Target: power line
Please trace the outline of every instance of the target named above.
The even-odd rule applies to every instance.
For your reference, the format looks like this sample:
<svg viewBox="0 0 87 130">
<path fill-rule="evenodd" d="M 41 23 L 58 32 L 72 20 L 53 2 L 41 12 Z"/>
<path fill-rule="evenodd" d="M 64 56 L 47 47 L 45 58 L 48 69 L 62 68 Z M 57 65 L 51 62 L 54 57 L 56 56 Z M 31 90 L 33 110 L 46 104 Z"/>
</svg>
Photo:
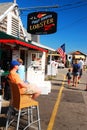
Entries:
<svg viewBox="0 0 87 130">
<path fill-rule="evenodd" d="M 72 8 L 76 8 L 81 6 L 87 5 L 86 3 L 87 3 L 87 0 L 84 0 L 85 1 L 81 0 L 77 2 L 69 3 L 69 4 L 64 4 L 64 5 L 60 6 L 59 5 L 53 5 L 53 6 L 37 6 L 37 7 L 25 7 L 25 8 L 19 8 L 20 11 L 38 10 L 37 9 L 50 9 L 50 8 L 52 9 L 52 8 L 58 8 L 58 9 L 61 9 L 62 8 L 62 10 L 72 9 Z M 67 8 L 67 7 L 71 7 L 71 8 Z M 72 5 L 73 7 L 71 7 Z M 63 9 L 64 7 L 65 9 Z"/>
<path fill-rule="evenodd" d="M 59 28 L 59 32 L 60 31 L 73 26 L 74 24 L 78 23 L 84 19 L 87 19 L 87 15 L 86 17 L 83 17 L 77 20 L 76 20 L 73 22 L 61 28 Z M 85 22 L 86 22 L 86 21 L 85 20 Z"/>
<path fill-rule="evenodd" d="M 60 9 L 57 11 L 69 10 L 74 8 L 78 8 L 82 6 L 87 6 L 87 4 L 82 5 L 76 6 L 71 8 L 70 6 L 70 8 Z"/>
<path fill-rule="evenodd" d="M 83 1 L 83 0 L 80 1 L 71 3 L 60 6 L 58 7 L 60 8 L 73 6 L 74 4 L 74 6 L 77 5 L 82 4 L 87 2 L 87 0 Z"/>
<path fill-rule="evenodd" d="M 32 10 L 36 9 L 34 10 L 41 9 L 45 9 L 54 8 L 58 8 L 60 6 L 56 5 L 52 5 L 54 6 L 43 6 L 31 7 L 19 8 L 20 11 L 28 11 L 34 9 Z"/>
<path fill-rule="evenodd" d="M 57 11 L 69 10 L 70 9 L 77 8 L 83 6 L 87 6 L 87 0 L 86 2 L 84 1 L 78 1 L 80 2 L 75 2 L 68 4 L 64 4 L 66 5 L 59 6 L 59 10 Z"/>
<path fill-rule="evenodd" d="M 29 7 L 25 8 L 20 8 L 21 13 L 23 11 L 25 11 L 37 9 L 45 9 L 54 8 L 58 8 L 58 11 L 69 10 L 69 9 L 78 8 L 82 6 L 87 6 L 87 0 L 81 0 L 79 1 L 70 3 L 59 6 L 60 5 L 48 6 L 41 6 L 35 7 L 31 7 L 27 8 Z M 64 28 L 71 27 L 71 25 L 73 25 L 81 21 L 82 21 L 82 20 L 87 18 L 87 16 L 82 18 L 81 18 L 75 21 L 68 25 L 67 25 L 64 27 L 58 30 L 66 29 Z M 22 16 L 26 16 L 27 14 L 24 15 L 23 13 Z"/>
<path fill-rule="evenodd" d="M 36 10 L 40 9 L 38 10 L 43 9 L 47 9 L 58 8 L 58 12 L 59 11 L 69 10 L 74 8 L 78 8 L 82 6 L 87 6 L 87 0 L 82 1 L 84 0 L 80 0 L 80 1 L 67 4 L 65 4 L 61 6 L 57 5 L 49 6 L 43 6 L 31 7 L 19 8 L 20 15 L 25 16 L 28 14 L 23 15 L 25 14 L 22 14 L 26 11 L 32 10 Z"/>
</svg>

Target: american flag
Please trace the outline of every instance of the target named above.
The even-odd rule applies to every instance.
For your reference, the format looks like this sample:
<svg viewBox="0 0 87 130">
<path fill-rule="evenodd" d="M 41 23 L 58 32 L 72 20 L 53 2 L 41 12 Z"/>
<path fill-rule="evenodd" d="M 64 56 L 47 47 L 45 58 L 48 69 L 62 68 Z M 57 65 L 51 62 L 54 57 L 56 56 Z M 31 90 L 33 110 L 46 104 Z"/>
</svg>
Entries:
<svg viewBox="0 0 87 130">
<path fill-rule="evenodd" d="M 65 44 L 64 44 L 60 46 L 61 47 L 57 49 L 57 51 L 61 56 L 64 63 L 66 62 L 66 57 L 65 48 Z"/>
</svg>

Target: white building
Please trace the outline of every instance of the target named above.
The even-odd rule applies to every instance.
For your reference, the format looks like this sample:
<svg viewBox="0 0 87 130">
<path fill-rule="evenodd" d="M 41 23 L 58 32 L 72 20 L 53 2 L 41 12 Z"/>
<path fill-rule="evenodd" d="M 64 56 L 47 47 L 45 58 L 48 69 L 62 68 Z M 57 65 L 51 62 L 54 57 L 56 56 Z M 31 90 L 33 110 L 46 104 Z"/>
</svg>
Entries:
<svg viewBox="0 0 87 130">
<path fill-rule="evenodd" d="M 45 72 L 46 62 L 46 56 L 49 51 L 55 51 L 54 49 L 50 48 L 39 43 L 39 36 L 34 36 L 28 33 L 27 32 L 24 28 L 21 20 L 19 15 L 18 6 L 14 1 L 14 3 L 10 2 L 6 3 L 0 3 L 0 65 L 3 70 L 6 71 L 8 70 L 8 66 L 11 60 L 13 59 L 22 58 L 22 61 L 23 59 L 26 70 L 26 80 L 33 81 L 44 81 Z M 33 58 L 37 59 L 36 60 L 35 62 Z"/>
</svg>

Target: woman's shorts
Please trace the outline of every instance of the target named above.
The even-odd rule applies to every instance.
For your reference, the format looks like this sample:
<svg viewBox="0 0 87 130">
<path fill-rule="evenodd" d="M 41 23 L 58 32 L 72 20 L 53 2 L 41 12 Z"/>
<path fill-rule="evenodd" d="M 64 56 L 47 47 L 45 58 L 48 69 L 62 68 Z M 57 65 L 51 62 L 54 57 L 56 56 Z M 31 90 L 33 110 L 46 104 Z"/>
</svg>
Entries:
<svg viewBox="0 0 87 130">
<path fill-rule="evenodd" d="M 79 72 L 73 72 L 73 76 L 78 76 L 79 74 Z"/>
</svg>

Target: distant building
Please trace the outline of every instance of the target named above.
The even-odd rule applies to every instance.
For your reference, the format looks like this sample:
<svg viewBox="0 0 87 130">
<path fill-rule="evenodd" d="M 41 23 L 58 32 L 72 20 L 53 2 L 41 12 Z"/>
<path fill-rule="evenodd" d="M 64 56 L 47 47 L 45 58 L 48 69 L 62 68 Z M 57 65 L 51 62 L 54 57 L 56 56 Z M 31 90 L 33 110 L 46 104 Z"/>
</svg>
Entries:
<svg viewBox="0 0 87 130">
<path fill-rule="evenodd" d="M 85 62 L 87 59 L 87 54 L 84 53 L 78 50 L 77 51 L 69 52 L 67 55 L 67 59 L 69 62 L 73 62 L 75 59 L 80 60 L 81 57 Z"/>
</svg>

